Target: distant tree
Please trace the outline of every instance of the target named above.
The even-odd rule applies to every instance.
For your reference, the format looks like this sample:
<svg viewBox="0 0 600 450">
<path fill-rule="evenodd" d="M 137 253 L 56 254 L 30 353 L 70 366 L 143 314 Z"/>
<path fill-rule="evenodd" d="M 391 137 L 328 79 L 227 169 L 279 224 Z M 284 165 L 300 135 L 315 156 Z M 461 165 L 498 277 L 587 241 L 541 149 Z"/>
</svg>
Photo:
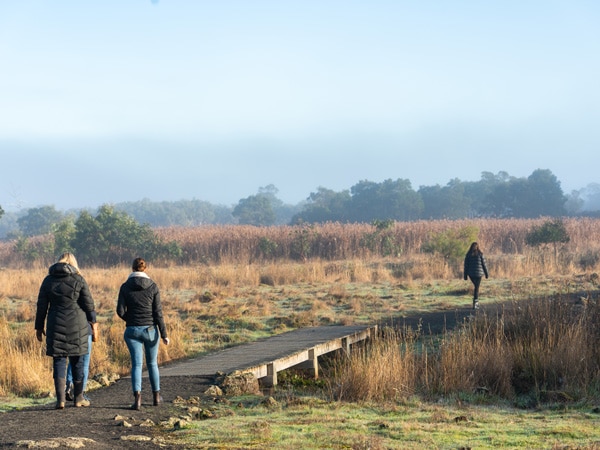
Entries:
<svg viewBox="0 0 600 450">
<path fill-rule="evenodd" d="M 266 197 L 270 201 L 275 217 L 274 225 L 275 224 L 281 225 L 289 223 L 294 214 L 295 214 L 302 208 L 295 206 L 286 204 L 276 196 L 280 191 L 272 184 L 269 185 L 259 188 L 258 194 Z"/>
<path fill-rule="evenodd" d="M 464 190 L 464 195 L 468 199 L 470 206 L 469 216 L 482 216 L 497 215 L 492 212 L 494 208 L 495 204 L 488 205 L 487 201 L 497 186 L 507 184 L 511 178 L 506 172 L 502 171 L 495 174 L 483 171 L 479 181 L 471 182 L 463 182 Z"/>
<path fill-rule="evenodd" d="M 580 191 L 574 190 L 566 196 L 567 199 L 565 203 L 565 207 L 567 214 L 571 215 L 575 215 L 579 214 L 582 210 L 584 206 L 584 200 L 581 198 Z"/>
<path fill-rule="evenodd" d="M 528 186 L 527 209 L 528 215 L 523 214 L 522 217 L 532 217 L 553 216 L 551 217 L 564 216 L 566 213 L 565 203 L 567 199 L 562 190 L 560 182 L 554 174 L 549 169 L 536 169 L 527 179 Z"/>
<path fill-rule="evenodd" d="M 75 221 L 74 217 L 69 216 L 53 226 L 54 243 L 54 252 L 56 256 L 65 252 L 74 252 L 74 248 L 72 246 L 76 232 Z"/>
<path fill-rule="evenodd" d="M 269 226 L 275 224 L 275 215 L 271 201 L 268 197 L 259 193 L 240 200 L 233 210 L 232 215 L 238 219 L 240 224 L 259 226 Z"/>
<path fill-rule="evenodd" d="M 442 187 L 438 185 L 432 186 L 424 186 L 420 187 L 418 192 L 423 202 L 424 207 L 422 216 L 426 219 L 456 219 L 468 217 L 471 206 L 471 201 L 465 194 L 465 184 L 458 179 L 452 179 L 446 186 Z"/>
<path fill-rule="evenodd" d="M 351 193 L 352 197 L 348 214 L 350 220 L 358 222 L 372 222 L 376 220 L 392 219 L 401 221 L 418 219 L 421 215 L 423 208 L 422 200 L 419 194 L 412 189 L 410 181 L 405 179 L 394 180 L 388 179 L 381 183 L 364 180 L 351 187 Z"/>
<path fill-rule="evenodd" d="M 565 204 L 567 200 L 556 177 L 548 170 L 537 169 L 527 178 L 510 178 L 503 183 L 496 184 L 486 197 L 484 209 L 487 214 L 500 217 L 534 218 L 544 216 L 562 216 L 566 214 Z"/>
<path fill-rule="evenodd" d="M 579 191 L 579 195 L 584 201 L 582 209 L 586 211 L 600 211 L 600 183 L 590 183 Z"/>
<path fill-rule="evenodd" d="M 291 220 L 291 224 L 308 223 L 341 222 L 346 221 L 351 200 L 350 194 L 348 190 L 337 192 L 320 186 L 317 191 L 311 193 L 301 211 L 294 215 Z"/>
<path fill-rule="evenodd" d="M 33 236 L 45 234 L 51 232 L 52 226 L 61 221 L 63 217 L 62 213 L 56 210 L 54 206 L 41 206 L 43 207 L 29 209 L 26 214 L 18 219 L 17 222 L 20 230 L 24 236 Z"/>
<path fill-rule="evenodd" d="M 75 231 L 70 240 L 63 242 L 64 246 L 72 248 L 80 262 L 92 265 L 108 266 L 128 262 L 138 255 L 150 259 L 178 259 L 181 255 L 181 249 L 175 242 L 164 242 L 156 236 L 148 225 L 141 225 L 124 212 L 116 211 L 111 206 L 102 205 L 95 217 L 86 211 L 81 212 L 74 224 Z M 65 224 L 66 231 L 62 233 L 67 237 L 71 232 Z M 54 241 L 58 241 L 56 233 Z"/>
<path fill-rule="evenodd" d="M 221 215 L 218 207 L 208 202 L 194 199 L 188 200 L 154 202 L 148 199 L 144 199 L 140 201 L 119 203 L 114 206 L 115 210 L 124 211 L 141 223 L 147 223 L 153 227 L 177 225 L 182 226 L 193 226 L 218 223 L 232 223 L 231 212 L 228 208 L 226 215 Z"/>
</svg>

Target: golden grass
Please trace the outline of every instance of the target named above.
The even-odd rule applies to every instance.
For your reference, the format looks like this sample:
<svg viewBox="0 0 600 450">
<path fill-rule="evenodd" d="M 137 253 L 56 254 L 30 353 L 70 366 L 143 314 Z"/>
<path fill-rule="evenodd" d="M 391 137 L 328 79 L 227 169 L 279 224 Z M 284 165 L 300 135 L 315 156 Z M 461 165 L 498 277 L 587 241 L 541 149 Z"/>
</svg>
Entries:
<svg viewBox="0 0 600 450">
<path fill-rule="evenodd" d="M 364 236 L 376 230 L 369 224 L 327 224 L 311 227 L 222 227 L 170 228 L 158 230 L 162 237 L 179 242 L 186 256 L 187 264 L 152 262 L 148 273 L 159 285 L 172 344 L 161 348 L 159 357 L 162 362 L 301 326 L 332 323 L 345 324 L 373 322 L 385 317 L 430 309 L 446 309 L 456 304 L 457 294 L 447 295 L 436 289 L 445 285 L 462 295 L 466 304 L 470 285 L 462 280 L 460 262 L 449 262 L 438 256 L 421 253 L 420 248 L 431 233 L 467 226 L 477 226 L 480 231 L 478 239 L 486 255 L 492 279 L 481 287 L 484 297 L 525 298 L 545 292 L 570 292 L 582 286 L 597 288 L 600 247 L 600 219 L 564 219 L 571 238 L 555 259 L 551 250 L 533 249 L 525 246 L 525 237 L 530 228 L 545 219 L 531 220 L 485 220 L 396 223 L 390 232 L 401 245 L 402 253 L 394 257 L 382 257 L 372 254 L 362 243 Z M 4 320 L 2 332 L 7 344 L 0 347 L 0 358 L 7 368 L 1 376 L 0 392 L 39 393 L 51 390 L 50 358 L 43 356 L 43 344 L 35 342 L 33 327 L 38 288 L 48 269 L 41 261 L 30 265 L 18 258 L 9 242 L 2 242 L 0 248 L 0 289 L 0 313 Z M 90 286 L 99 316 L 101 336 L 92 353 L 92 374 L 103 372 L 129 373 L 129 356 L 123 341 L 124 324 L 114 313 L 119 287 L 129 274 L 129 265 L 110 268 L 83 267 L 82 272 Z M 463 364 L 472 362 L 458 354 L 449 358 L 446 377 L 457 378 Z M 277 242 L 277 254 L 265 255 L 259 251 L 261 238 Z M 507 356 L 489 340 L 486 352 L 502 363 Z M 307 244 L 313 257 L 301 261 L 294 252 L 299 243 Z M 17 387 L 23 378 L 13 375 L 24 370 L 37 374 Z M 31 341 L 28 346 L 17 337 L 19 333 Z M 493 364 L 485 360 L 478 363 L 483 366 Z"/>
</svg>

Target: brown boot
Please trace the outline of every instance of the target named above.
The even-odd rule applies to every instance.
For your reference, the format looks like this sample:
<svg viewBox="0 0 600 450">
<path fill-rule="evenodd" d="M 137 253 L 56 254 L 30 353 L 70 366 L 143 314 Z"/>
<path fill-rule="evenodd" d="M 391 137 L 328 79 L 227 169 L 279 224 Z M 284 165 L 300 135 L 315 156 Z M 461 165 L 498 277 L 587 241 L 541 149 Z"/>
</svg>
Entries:
<svg viewBox="0 0 600 450">
<path fill-rule="evenodd" d="M 161 395 L 160 396 L 160 391 L 153 391 L 153 405 L 156 406 L 162 403 L 163 401 L 163 399 Z"/>
<path fill-rule="evenodd" d="M 74 381 L 74 406 L 77 407 L 87 407 L 91 405 L 90 401 L 85 398 L 83 394 L 83 381 Z"/>
<path fill-rule="evenodd" d="M 134 402 L 131 407 L 131 409 L 136 410 L 140 410 L 142 401 L 141 400 L 141 392 L 139 391 L 135 391 L 134 394 Z"/>
<path fill-rule="evenodd" d="M 54 379 L 56 395 L 57 400 L 55 409 L 65 409 L 65 402 L 66 392 L 65 394 L 66 386 L 66 378 L 56 378 Z"/>
</svg>

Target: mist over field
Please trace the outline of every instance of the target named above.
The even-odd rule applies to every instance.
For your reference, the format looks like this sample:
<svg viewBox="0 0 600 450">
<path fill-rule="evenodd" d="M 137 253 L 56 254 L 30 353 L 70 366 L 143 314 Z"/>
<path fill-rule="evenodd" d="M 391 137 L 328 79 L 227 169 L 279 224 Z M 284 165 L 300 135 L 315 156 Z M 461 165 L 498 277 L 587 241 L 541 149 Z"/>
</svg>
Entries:
<svg viewBox="0 0 600 450">
<path fill-rule="evenodd" d="M 600 5 L 588 2 L 508 1 L 494 4 L 467 2 L 430 4 L 377 0 L 368 3 L 335 1 L 278 2 L 273 0 L 213 2 L 142 1 L 131 3 L 109 0 L 93 4 L 68 0 L 57 4 L 37 1 L 3 2 L 0 6 L 0 56 L 4 64 L 0 76 L 0 150 L 3 175 L 0 181 L 0 204 L 6 212 L 49 205 L 65 210 L 149 199 L 156 202 L 196 199 L 230 207 L 267 185 L 277 186 L 279 200 L 295 206 L 321 187 L 340 192 L 362 181 L 409 180 L 414 191 L 423 186 L 445 186 L 454 179 L 474 183 L 486 172 L 522 178 L 541 168 L 556 174 L 566 195 L 598 181 L 600 130 L 600 88 L 597 82 L 600 50 Z"/>
</svg>

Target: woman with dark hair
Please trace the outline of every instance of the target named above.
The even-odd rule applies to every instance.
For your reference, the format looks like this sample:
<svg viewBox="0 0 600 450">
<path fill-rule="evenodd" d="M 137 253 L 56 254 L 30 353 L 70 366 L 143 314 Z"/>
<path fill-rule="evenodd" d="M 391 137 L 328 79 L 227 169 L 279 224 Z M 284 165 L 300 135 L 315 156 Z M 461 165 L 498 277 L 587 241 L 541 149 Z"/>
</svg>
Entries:
<svg viewBox="0 0 600 450">
<path fill-rule="evenodd" d="M 479 303 L 479 291 L 481 280 L 484 275 L 487 280 L 488 276 L 488 272 L 484 256 L 477 242 L 473 242 L 470 247 L 465 257 L 464 264 L 464 273 L 463 271 L 464 280 L 470 279 L 474 286 L 473 309 L 478 309 Z"/>
<path fill-rule="evenodd" d="M 161 403 L 159 370 L 157 361 L 159 345 L 159 333 L 165 346 L 169 344 L 169 340 L 163 316 L 159 290 L 153 280 L 145 273 L 147 266 L 143 258 L 136 258 L 132 264 L 132 271 L 126 282 L 122 284 L 119 293 L 116 312 L 118 316 L 126 322 L 124 338 L 131 356 L 131 376 L 134 401 L 131 408 L 135 410 L 141 410 L 142 370 L 144 354 L 150 382 L 153 393 L 153 402 L 155 406 Z"/>
<path fill-rule="evenodd" d="M 53 357 L 53 374 L 57 400 L 56 409 L 64 409 L 66 399 L 66 377 L 67 363 L 73 368 L 74 402 L 75 407 L 89 406 L 90 402 L 83 395 L 84 386 L 85 356 L 89 354 L 88 342 L 89 332 L 89 323 L 96 327 L 96 316 L 94 302 L 87 283 L 80 273 L 75 255 L 65 252 L 54 265 L 50 266 L 48 275 L 44 278 L 39 291 L 35 321 L 36 339 L 41 342 L 46 334 L 46 354 Z M 44 322 L 47 326 L 44 332 Z"/>
</svg>

